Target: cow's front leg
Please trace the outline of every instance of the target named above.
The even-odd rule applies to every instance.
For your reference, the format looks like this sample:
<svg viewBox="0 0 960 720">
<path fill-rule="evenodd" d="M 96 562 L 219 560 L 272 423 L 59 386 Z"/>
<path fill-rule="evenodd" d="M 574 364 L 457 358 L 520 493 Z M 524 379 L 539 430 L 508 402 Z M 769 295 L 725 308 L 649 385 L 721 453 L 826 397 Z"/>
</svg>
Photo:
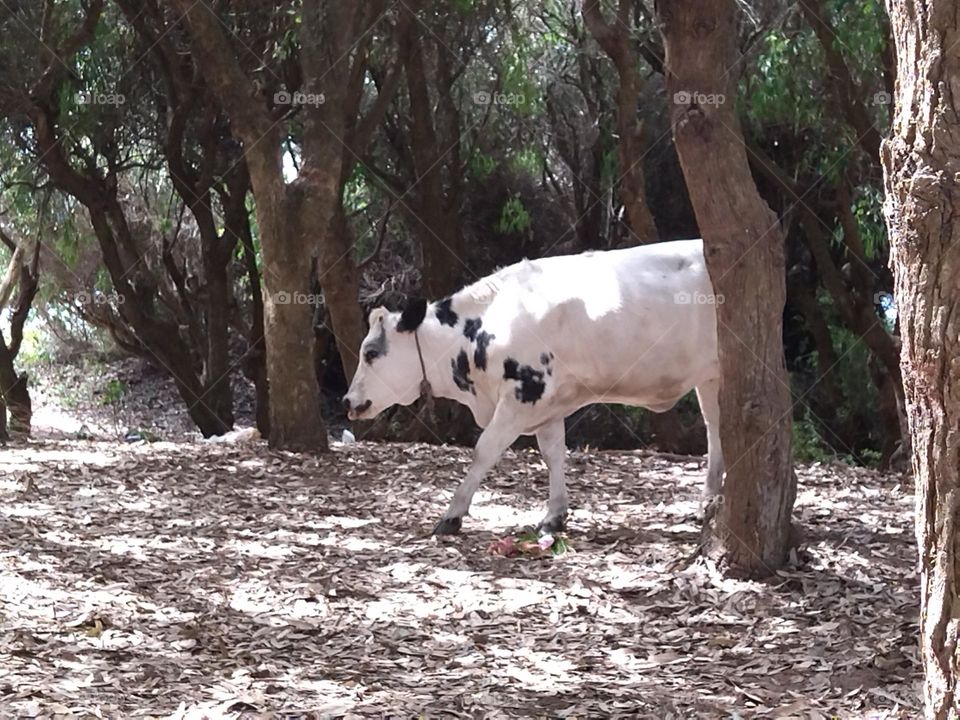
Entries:
<svg viewBox="0 0 960 720">
<path fill-rule="evenodd" d="M 434 535 L 447 535 L 459 533 L 462 523 L 462 517 L 468 513 L 474 495 L 482 479 L 519 435 L 521 431 L 516 422 L 516 408 L 507 411 L 501 403 L 490 422 L 480 436 L 474 450 L 473 460 L 465 478 L 457 489 L 448 509 L 433 531 Z"/>
<path fill-rule="evenodd" d="M 539 523 L 538 530 L 542 533 L 555 533 L 564 530 L 567 511 L 567 499 L 564 469 L 566 447 L 565 442 L 565 420 L 561 417 L 542 426 L 537 430 L 536 435 L 541 454 L 548 468 L 550 493 L 546 517 Z"/>
</svg>

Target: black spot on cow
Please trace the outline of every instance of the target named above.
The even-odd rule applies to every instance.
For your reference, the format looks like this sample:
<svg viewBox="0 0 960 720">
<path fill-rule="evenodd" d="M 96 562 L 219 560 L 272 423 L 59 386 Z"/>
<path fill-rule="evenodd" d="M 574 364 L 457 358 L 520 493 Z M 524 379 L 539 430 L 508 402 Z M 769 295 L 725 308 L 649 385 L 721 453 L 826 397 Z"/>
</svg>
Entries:
<svg viewBox="0 0 960 720">
<path fill-rule="evenodd" d="M 474 364 L 477 369 L 483 371 L 487 370 L 487 348 L 490 343 L 495 337 L 494 335 L 481 330 L 477 333 L 476 340 L 476 346 L 474 352 Z"/>
<path fill-rule="evenodd" d="M 687 260 L 685 258 L 681 258 L 678 262 L 677 269 L 677 271 L 681 271 L 685 269 L 688 265 L 689 264 Z"/>
<path fill-rule="evenodd" d="M 544 373 L 527 365 L 520 365 L 517 360 L 508 357 L 504 362 L 504 379 L 511 380 L 517 380 L 521 383 L 515 390 L 516 397 L 523 403 L 534 403 L 541 398 L 545 390 Z"/>
<path fill-rule="evenodd" d="M 465 322 L 463 333 L 465 337 L 471 341 L 475 341 L 478 332 L 482 325 L 482 318 L 467 318 Z"/>
<path fill-rule="evenodd" d="M 542 365 L 544 365 L 547 376 L 552 376 L 552 368 L 551 363 L 555 356 L 552 352 L 543 352 L 540 356 L 540 361 Z"/>
<path fill-rule="evenodd" d="M 459 354 L 455 358 L 451 359 L 451 365 L 453 373 L 453 379 L 458 388 L 465 392 L 470 392 L 476 394 L 474 383 L 469 377 L 470 369 L 469 359 L 466 350 L 461 350 Z"/>
<path fill-rule="evenodd" d="M 363 359 L 367 364 L 371 364 L 374 360 L 387 354 L 388 347 L 385 329 L 381 326 L 379 334 L 363 348 Z"/>
<path fill-rule="evenodd" d="M 458 314 L 452 308 L 452 298 L 448 297 L 437 303 L 436 311 L 436 317 L 440 323 L 451 327 L 455 327 L 458 321 Z"/>
</svg>

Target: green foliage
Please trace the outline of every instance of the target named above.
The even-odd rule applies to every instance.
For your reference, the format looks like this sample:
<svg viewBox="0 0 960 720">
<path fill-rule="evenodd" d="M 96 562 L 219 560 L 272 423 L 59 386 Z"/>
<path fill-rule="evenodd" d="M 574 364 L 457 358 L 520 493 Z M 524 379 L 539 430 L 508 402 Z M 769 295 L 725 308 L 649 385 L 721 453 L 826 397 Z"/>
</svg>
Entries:
<svg viewBox="0 0 960 720">
<path fill-rule="evenodd" d="M 101 391 L 101 403 L 105 405 L 115 405 L 122 399 L 126 392 L 127 387 L 125 382 L 115 378 L 108 381 Z"/>
<path fill-rule="evenodd" d="M 839 374 L 840 384 L 845 397 L 866 415 L 872 415 L 876 413 L 878 405 L 877 389 L 866 370 L 870 359 L 870 352 L 865 343 L 851 331 L 837 323 L 830 327 L 833 344 L 839 360 L 837 366 L 832 372 Z"/>
<path fill-rule="evenodd" d="M 481 181 L 486 180 L 496 169 L 498 164 L 496 159 L 490 155 L 478 152 L 472 155 L 469 162 L 469 171 L 471 176 L 475 179 Z"/>
<path fill-rule="evenodd" d="M 516 193 L 505 202 L 501 214 L 495 226 L 496 231 L 503 234 L 523 231 L 530 227 L 532 218 L 524 206 L 521 198 Z"/>
<path fill-rule="evenodd" d="M 466 15 L 472 12 L 476 9 L 476 0 L 448 0 L 449 3 L 456 12 L 462 15 Z"/>
<path fill-rule="evenodd" d="M 550 535 L 554 540 L 547 549 L 551 555 L 555 556 L 564 554 L 572 548 L 567 538 L 561 534 Z M 535 530 L 530 530 L 520 534 L 517 538 L 517 543 L 522 548 L 537 546 L 542 540 L 543 536 Z M 530 549 L 525 552 L 530 552 Z"/>
<path fill-rule="evenodd" d="M 357 163 L 354 167 L 352 172 L 345 185 L 343 193 L 343 205 L 345 212 L 349 214 L 362 209 L 371 202 L 376 191 L 375 186 L 361 162 Z"/>
<path fill-rule="evenodd" d="M 821 436 L 817 428 L 819 422 L 810 416 L 812 415 L 807 410 L 802 418 L 794 419 L 792 426 L 792 448 L 794 461 L 803 462 L 828 462 L 835 459 L 836 455 Z"/>
<path fill-rule="evenodd" d="M 816 87 L 824 69 L 819 61 L 819 48 L 816 38 L 811 31 L 793 33 L 789 35 L 784 31 L 775 29 L 766 34 L 756 62 L 757 72 L 746 75 L 741 95 L 747 99 L 746 105 L 749 116 L 758 124 L 788 124 L 796 132 L 820 122 L 825 112 L 823 93 Z"/>
<path fill-rule="evenodd" d="M 24 328 L 23 340 L 17 358 L 17 363 L 22 367 L 29 369 L 42 365 L 51 361 L 51 346 L 46 330 L 34 324 L 28 323 Z"/>
<path fill-rule="evenodd" d="M 539 49 L 535 46 L 538 41 L 536 34 L 521 32 L 515 25 L 511 25 L 510 43 L 504 49 L 501 62 L 501 79 L 503 95 L 510 100 L 509 107 L 519 116 L 532 116 L 543 112 L 544 107 L 543 98 L 536 69 L 539 64 L 533 61 Z"/>
<path fill-rule="evenodd" d="M 510 162 L 512 169 L 518 172 L 525 173 L 533 177 L 537 177 L 543 165 L 544 158 L 542 152 L 535 148 L 526 148 L 512 155 Z"/>
<path fill-rule="evenodd" d="M 865 254 L 870 259 L 877 259 L 882 251 L 887 245 L 887 231 L 882 209 L 883 201 L 883 192 L 878 186 L 864 186 L 853 204 L 853 214 L 858 223 Z"/>
<path fill-rule="evenodd" d="M 888 107 L 889 99 L 884 97 L 883 70 L 882 58 L 887 41 L 887 14 L 883 3 L 876 0 L 835 0 L 830 7 L 831 25 L 836 38 L 836 47 L 842 54 L 855 80 L 865 91 L 867 105 L 878 112 L 878 119 L 889 119 Z M 885 131 L 886 125 L 881 124 L 880 130 Z"/>
<path fill-rule="evenodd" d="M 605 149 L 602 156 L 602 165 L 601 178 L 608 185 L 616 182 L 620 177 L 621 173 L 619 167 L 619 157 L 615 140 L 609 132 L 604 131 L 605 141 Z"/>
<path fill-rule="evenodd" d="M 860 462 L 867 466 L 876 468 L 880 466 L 882 455 L 880 451 L 868 448 L 863 448 L 858 454 Z M 852 462 L 857 462 L 856 458 L 852 458 Z"/>
<path fill-rule="evenodd" d="M 828 80 L 831 74 L 826 65 L 823 50 L 815 34 L 804 21 L 796 25 L 786 24 L 772 29 L 763 37 L 755 61 L 755 71 L 744 73 L 740 94 L 745 101 L 746 115 L 759 134 L 766 128 L 779 126 L 789 128 L 792 134 L 803 141 L 804 154 L 800 164 L 802 169 L 822 175 L 831 183 L 837 184 L 856 138 L 845 119 L 828 106 L 833 89 Z M 840 52 L 863 96 L 860 100 L 879 122 L 881 131 L 889 118 L 889 100 L 884 90 L 882 52 L 886 41 L 885 12 L 881 4 L 873 0 L 837 0 L 827 4 L 827 13 L 836 36 L 836 49 Z"/>
</svg>

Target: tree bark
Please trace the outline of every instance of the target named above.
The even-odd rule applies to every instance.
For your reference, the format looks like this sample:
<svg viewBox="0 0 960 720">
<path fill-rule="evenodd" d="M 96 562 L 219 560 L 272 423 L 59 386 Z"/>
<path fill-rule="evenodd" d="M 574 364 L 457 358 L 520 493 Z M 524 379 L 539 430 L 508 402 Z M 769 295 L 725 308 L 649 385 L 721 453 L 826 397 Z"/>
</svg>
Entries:
<svg viewBox="0 0 960 720">
<path fill-rule="evenodd" d="M 734 573 L 755 576 L 769 575 L 785 562 L 789 548 L 791 514 L 797 485 L 791 463 L 791 407 L 782 346 L 782 315 L 785 299 L 784 238 L 775 215 L 759 196 L 751 174 L 735 106 L 737 79 L 737 26 L 734 0 L 661 0 L 656 6 L 665 41 L 667 81 L 676 146 L 698 223 L 704 236 L 706 262 L 716 295 L 721 378 L 720 400 L 721 420 L 720 431 L 726 470 L 721 503 L 714 505 L 704 524 L 704 552 Z"/>
<path fill-rule="evenodd" d="M 630 35 L 630 11 L 634 4 L 631 0 L 620 0 L 615 19 L 608 23 L 602 15 L 599 0 L 586 0 L 583 5 L 583 16 L 586 26 L 616 67 L 618 79 L 616 118 L 618 136 L 619 194 L 626 211 L 630 227 L 635 238 L 640 243 L 655 242 L 659 236 L 646 199 L 646 193 L 642 162 L 643 152 L 642 126 L 637 119 L 640 85 L 637 54 L 632 50 Z"/>
<path fill-rule="evenodd" d="M 306 176 L 295 193 L 289 192 L 283 177 L 281 142 L 284 127 L 273 121 L 255 84 L 249 80 L 235 56 L 221 22 L 207 6 L 184 0 L 176 0 L 175 4 L 190 28 L 193 51 L 213 93 L 230 118 L 233 130 L 244 145 L 254 197 L 263 258 L 264 314 L 267 376 L 270 380 L 270 443 L 272 447 L 298 451 L 327 449 L 327 437 L 320 410 L 320 393 L 314 370 L 314 349 L 312 339 L 312 307 L 307 301 L 309 294 L 309 263 L 315 240 L 302 247 L 304 223 L 299 213 L 310 206 L 317 215 L 329 209 L 329 201 L 315 204 L 302 202 L 306 187 L 320 183 L 316 161 L 304 168 Z M 312 228 L 327 228 L 330 214 Z"/>
<path fill-rule="evenodd" d="M 794 279 L 788 276 L 787 291 L 790 302 L 802 316 L 807 329 L 812 339 L 816 355 L 816 368 L 813 386 L 815 390 L 810 403 L 817 417 L 821 421 L 840 437 L 843 443 L 849 444 L 850 437 L 846 427 L 838 427 L 837 410 L 845 406 L 845 399 L 836 374 L 832 372 L 838 362 L 828 323 L 821 310 L 816 297 L 816 283 L 811 285 L 805 277 Z"/>
<path fill-rule="evenodd" d="M 882 146 L 887 201 L 886 210 L 902 342 L 901 355 L 916 493 L 916 532 L 919 549 L 921 589 L 921 657 L 925 678 L 923 690 L 927 717 L 939 720 L 957 716 L 960 705 L 960 647 L 957 642 L 960 625 L 960 415 L 960 226 L 955 221 L 960 209 L 960 114 L 956 92 L 960 81 L 960 20 L 954 0 L 887 0 L 898 68 L 892 133 Z"/>
<path fill-rule="evenodd" d="M 898 424 L 892 424 L 883 419 L 884 445 L 888 447 L 902 443 L 909 449 L 909 434 L 906 428 L 903 390 L 899 360 L 899 349 L 897 339 L 887 331 L 875 310 L 875 294 L 877 287 L 867 272 L 867 265 L 859 235 L 859 228 L 849 209 L 848 191 L 844 185 L 840 191 L 840 209 L 831 208 L 829 212 L 836 215 L 852 271 L 852 285 L 848 285 L 831 252 L 830 224 L 821 220 L 807 202 L 800 201 L 810 193 L 798 185 L 769 157 L 758 147 L 752 146 L 748 148 L 751 164 L 756 170 L 782 189 L 789 203 L 797 205 L 800 214 L 801 238 L 815 260 L 819 281 L 831 296 L 843 322 L 870 350 L 882 366 L 882 371 L 871 373 L 883 401 L 887 401 L 889 392 L 893 392 L 898 412 Z"/>
<path fill-rule="evenodd" d="M 459 212 L 462 201 L 462 168 L 460 146 L 459 112 L 453 102 L 454 89 L 447 69 L 441 66 L 429 75 L 424 55 L 428 34 L 420 32 L 418 24 L 414 23 L 405 36 L 404 68 L 409 101 L 409 156 L 413 178 L 409 178 L 416 190 L 412 197 L 401 202 L 401 209 L 411 206 L 406 214 L 420 242 L 422 257 L 422 289 L 428 298 L 442 298 L 463 285 L 465 270 L 463 240 L 460 230 Z M 437 108 L 431 98 L 431 84 L 435 89 Z M 448 121 L 445 126 L 440 115 L 446 111 Z M 440 46 L 439 57 L 443 57 L 444 48 Z"/>
<path fill-rule="evenodd" d="M 252 310 L 249 328 L 247 329 L 248 349 L 243 362 L 243 371 L 245 376 L 254 383 L 256 403 L 256 425 L 262 437 L 269 438 L 270 434 L 269 417 L 269 389 L 266 365 L 266 355 L 264 335 L 264 309 L 259 267 L 258 266 L 252 237 L 248 229 L 242 236 L 243 258 L 244 268 L 249 282 L 252 299 Z"/>
<path fill-rule="evenodd" d="M 317 259 L 318 281 L 322 290 L 327 312 L 341 360 L 345 376 L 348 381 L 355 375 L 359 359 L 358 353 L 366 332 L 365 319 L 358 301 L 358 291 L 361 273 L 351 257 L 354 252 L 354 235 L 344 211 L 341 198 L 336 203 L 330 223 L 331 229 L 325 242 L 320 245 Z M 346 255 L 350 256 L 350 262 L 343 261 Z"/>
<path fill-rule="evenodd" d="M 0 312 L 5 308 L 15 286 L 19 287 L 9 315 L 10 339 L 9 345 L 0 330 L 0 413 L 3 417 L 0 426 L 0 439 L 8 439 L 8 430 L 18 434 L 29 435 L 31 431 L 32 405 L 28 387 L 28 375 L 16 373 L 14 362 L 22 343 L 24 327 L 39 286 L 39 260 L 40 244 L 36 242 L 31 256 L 27 259 L 23 246 L 16 243 L 0 229 L 0 239 L 12 252 L 11 262 L 0 293 Z M 9 412 L 9 425 L 6 419 Z"/>
</svg>

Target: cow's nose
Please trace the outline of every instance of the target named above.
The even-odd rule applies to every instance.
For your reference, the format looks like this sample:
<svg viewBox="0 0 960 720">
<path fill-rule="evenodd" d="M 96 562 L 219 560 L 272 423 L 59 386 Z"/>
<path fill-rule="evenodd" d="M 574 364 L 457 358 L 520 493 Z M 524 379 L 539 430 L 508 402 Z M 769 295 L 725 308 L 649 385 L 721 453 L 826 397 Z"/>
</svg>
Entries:
<svg viewBox="0 0 960 720">
<path fill-rule="evenodd" d="M 343 397 L 342 403 L 343 407 L 346 412 L 349 412 L 351 408 L 351 402 L 349 398 L 345 396 Z"/>
</svg>

